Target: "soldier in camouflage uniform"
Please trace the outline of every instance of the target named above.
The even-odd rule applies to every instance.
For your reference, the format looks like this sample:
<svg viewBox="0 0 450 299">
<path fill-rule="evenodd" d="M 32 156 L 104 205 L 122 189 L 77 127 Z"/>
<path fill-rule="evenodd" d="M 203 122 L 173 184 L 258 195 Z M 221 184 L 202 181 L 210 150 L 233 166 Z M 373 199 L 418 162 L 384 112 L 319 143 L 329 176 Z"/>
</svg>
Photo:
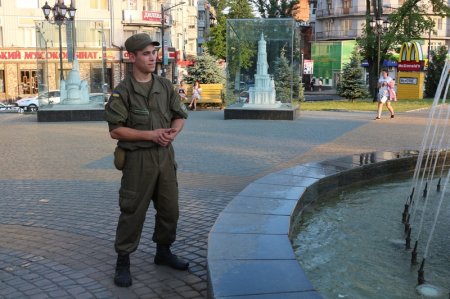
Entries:
<svg viewBox="0 0 450 299">
<path fill-rule="evenodd" d="M 153 241 L 158 244 L 154 261 L 156 264 L 167 265 L 178 270 L 188 270 L 188 263 L 180 259 L 170 251 L 170 246 L 175 240 L 179 214 L 178 201 L 178 190 L 175 158 L 172 143 L 183 127 L 187 112 L 171 82 L 154 74 L 156 63 L 158 42 L 152 41 L 148 34 L 140 33 L 132 36 L 126 40 L 125 46 L 133 66 L 132 73 L 115 88 L 105 108 L 105 117 L 108 124 L 111 137 L 119 141 L 115 154 L 115 165 L 123 171 L 119 196 L 120 215 L 116 233 L 115 249 L 118 254 L 114 283 L 121 287 L 132 286 L 129 255 L 137 249 L 149 204 L 152 200 L 156 211 Z"/>
</svg>

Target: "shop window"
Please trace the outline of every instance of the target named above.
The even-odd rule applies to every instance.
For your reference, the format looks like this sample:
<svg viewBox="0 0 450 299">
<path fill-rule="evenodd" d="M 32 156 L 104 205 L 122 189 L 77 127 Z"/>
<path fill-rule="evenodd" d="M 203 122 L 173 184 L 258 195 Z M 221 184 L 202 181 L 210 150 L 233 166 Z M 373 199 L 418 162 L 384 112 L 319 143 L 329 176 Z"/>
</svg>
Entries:
<svg viewBox="0 0 450 299">
<path fill-rule="evenodd" d="M 5 92 L 5 88 L 4 84 L 5 80 L 5 75 L 4 70 L 0 70 L 0 93 L 4 93 Z"/>
<path fill-rule="evenodd" d="M 36 94 L 38 91 L 38 85 L 37 74 L 36 70 L 22 70 L 20 73 L 20 84 L 19 88 L 21 92 L 19 93 L 24 94 Z"/>
</svg>

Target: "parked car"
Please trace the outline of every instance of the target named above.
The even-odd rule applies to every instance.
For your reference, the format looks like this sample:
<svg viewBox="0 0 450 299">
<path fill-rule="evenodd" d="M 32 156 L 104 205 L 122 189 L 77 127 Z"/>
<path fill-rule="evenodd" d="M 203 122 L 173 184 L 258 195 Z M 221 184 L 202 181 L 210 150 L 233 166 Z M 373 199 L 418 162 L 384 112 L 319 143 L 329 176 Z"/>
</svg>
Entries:
<svg viewBox="0 0 450 299">
<path fill-rule="evenodd" d="M 41 103 L 45 105 L 50 104 L 59 104 L 60 102 L 60 91 L 58 90 L 51 90 L 53 91 L 46 92 L 34 97 L 26 98 L 16 101 L 16 105 L 21 108 L 28 111 L 37 111 Z"/>
<path fill-rule="evenodd" d="M 17 112 L 20 108 L 18 106 L 14 105 L 7 104 L 1 103 L 0 104 L 0 112 Z"/>
</svg>

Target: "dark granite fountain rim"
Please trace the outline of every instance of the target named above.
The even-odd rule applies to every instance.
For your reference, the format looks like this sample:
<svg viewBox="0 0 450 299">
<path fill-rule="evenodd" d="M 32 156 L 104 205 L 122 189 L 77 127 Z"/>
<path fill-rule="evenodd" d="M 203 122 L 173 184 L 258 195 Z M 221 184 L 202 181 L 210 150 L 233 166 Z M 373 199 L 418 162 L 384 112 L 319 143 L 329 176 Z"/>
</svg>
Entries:
<svg viewBox="0 0 450 299">
<path fill-rule="evenodd" d="M 312 298 L 322 298 L 312 285 L 298 262 L 291 246 L 290 237 L 293 222 L 304 204 L 333 189 L 363 180 L 402 171 L 406 168 L 414 169 L 419 151 L 403 150 L 366 153 L 341 157 L 318 162 L 303 164 L 273 173 L 259 179 L 249 185 L 234 198 L 220 214 L 209 234 L 207 259 L 209 284 L 208 297 L 213 298 Z M 386 171 L 380 171 L 381 165 Z"/>
</svg>

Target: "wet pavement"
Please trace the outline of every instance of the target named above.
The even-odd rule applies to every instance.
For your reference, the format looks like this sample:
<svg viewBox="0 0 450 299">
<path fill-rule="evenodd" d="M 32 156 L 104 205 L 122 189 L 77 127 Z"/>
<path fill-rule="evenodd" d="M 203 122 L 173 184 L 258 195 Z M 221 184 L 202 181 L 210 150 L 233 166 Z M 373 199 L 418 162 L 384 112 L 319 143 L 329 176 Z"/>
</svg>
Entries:
<svg viewBox="0 0 450 299">
<path fill-rule="evenodd" d="M 139 249 L 131 256 L 133 286 L 125 289 L 116 287 L 112 281 L 116 256 L 113 247 L 116 223 L 119 212 L 117 202 L 120 174 L 112 165 L 112 154 L 116 143 L 108 135 L 106 122 L 38 123 L 34 114 L 0 113 L 1 162 L 0 183 L 0 298 L 205 298 L 207 294 L 206 258 L 208 235 L 218 215 L 237 194 L 252 182 L 270 173 L 300 164 L 357 153 L 385 150 L 416 149 L 420 147 L 428 116 L 428 111 L 396 114 L 396 118 L 373 121 L 374 112 L 302 112 L 296 121 L 223 120 L 223 111 L 191 111 L 184 130 L 174 144 L 177 158 L 180 190 L 180 217 L 177 241 L 173 247 L 175 253 L 190 261 L 190 272 L 182 272 L 152 264 L 156 245 L 151 242 L 154 220 L 154 210 L 149 209 Z"/>
</svg>

